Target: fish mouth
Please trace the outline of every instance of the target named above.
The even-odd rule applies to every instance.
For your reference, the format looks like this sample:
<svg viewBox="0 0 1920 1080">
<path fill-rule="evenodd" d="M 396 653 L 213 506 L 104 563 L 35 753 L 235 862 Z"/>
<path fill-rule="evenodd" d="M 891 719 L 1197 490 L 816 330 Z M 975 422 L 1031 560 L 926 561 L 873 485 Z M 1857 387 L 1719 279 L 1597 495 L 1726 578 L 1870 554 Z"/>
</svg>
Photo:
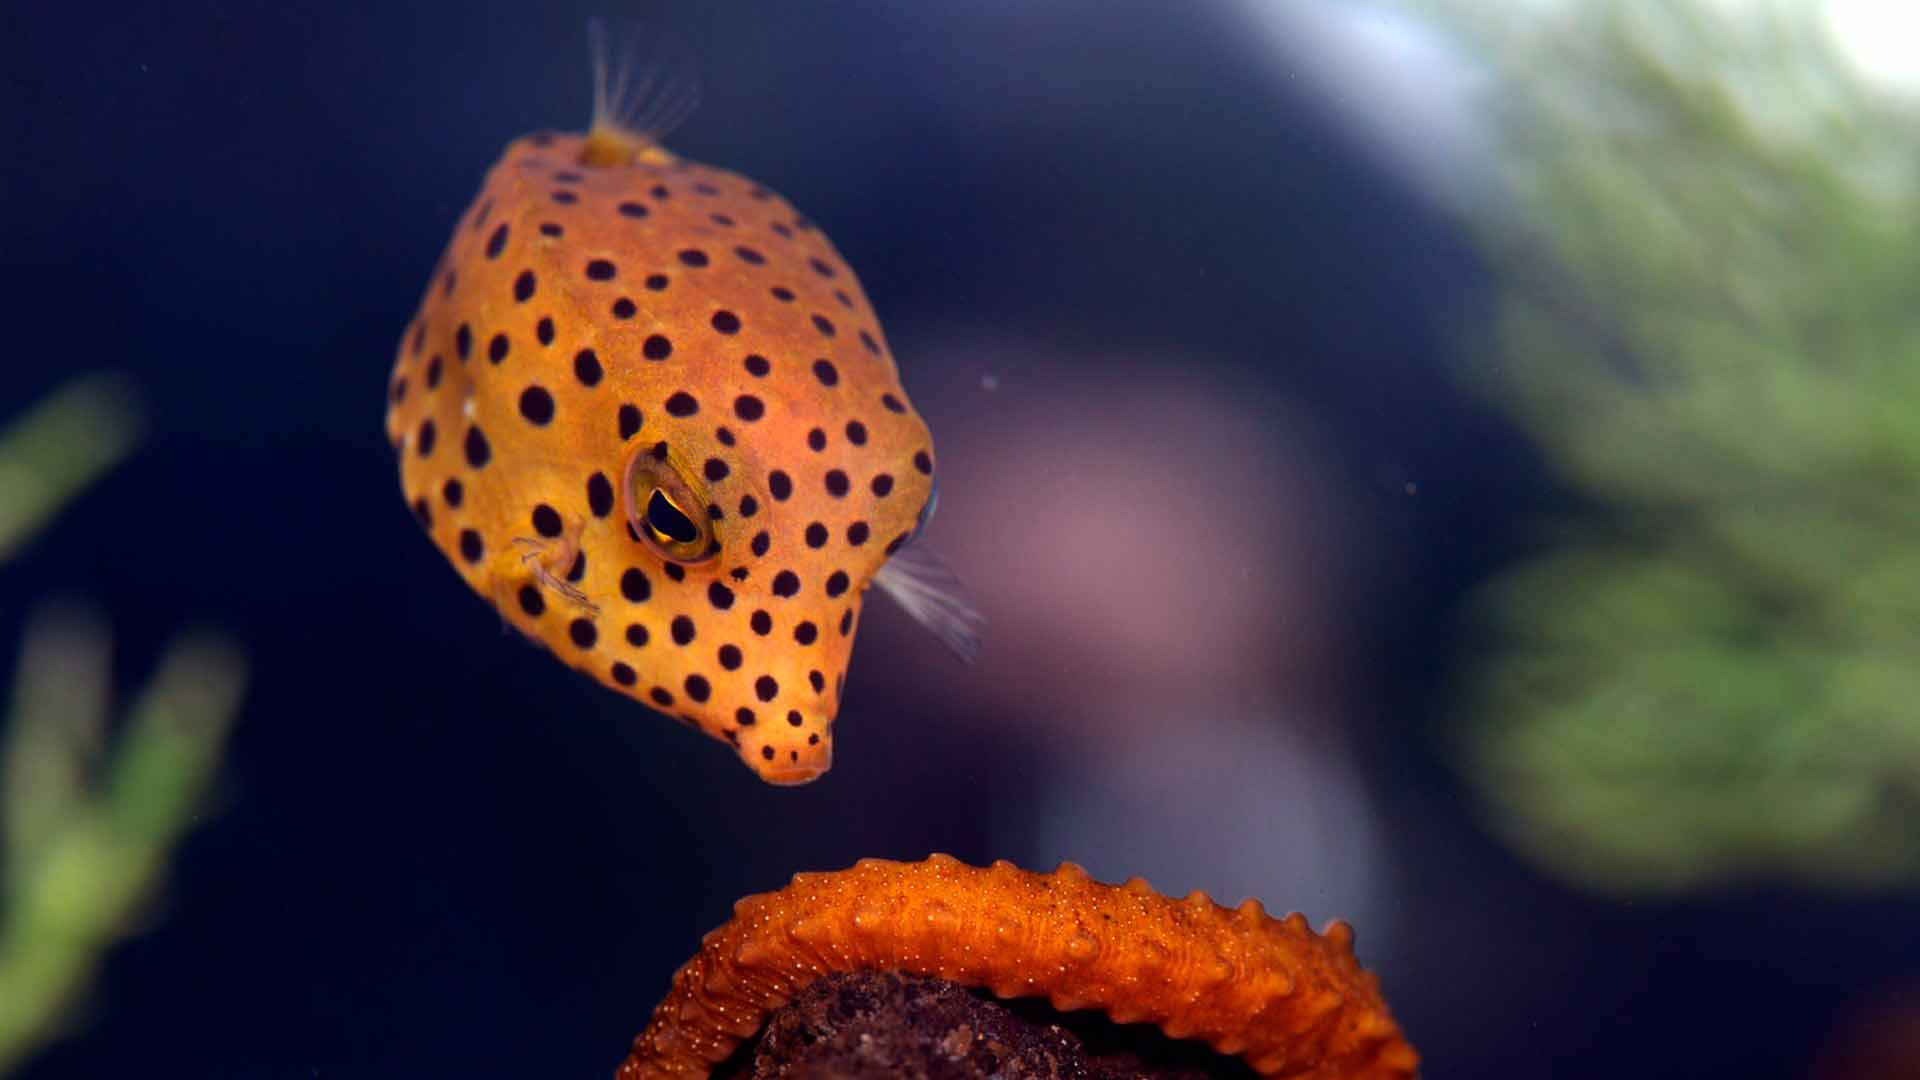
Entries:
<svg viewBox="0 0 1920 1080">
<path fill-rule="evenodd" d="M 789 787 L 801 786 L 813 782 L 828 770 L 823 767 L 794 765 L 786 767 L 769 767 L 760 772 L 761 779 L 774 786 Z"/>
<path fill-rule="evenodd" d="M 794 761 L 784 753 L 779 756 L 785 760 L 768 761 L 742 753 L 742 758 L 764 782 L 774 786 L 793 787 L 811 783 L 826 773 L 832 767 L 832 751 L 830 743 L 823 740 L 819 745 L 806 748 L 801 752 L 800 760 Z"/>
</svg>

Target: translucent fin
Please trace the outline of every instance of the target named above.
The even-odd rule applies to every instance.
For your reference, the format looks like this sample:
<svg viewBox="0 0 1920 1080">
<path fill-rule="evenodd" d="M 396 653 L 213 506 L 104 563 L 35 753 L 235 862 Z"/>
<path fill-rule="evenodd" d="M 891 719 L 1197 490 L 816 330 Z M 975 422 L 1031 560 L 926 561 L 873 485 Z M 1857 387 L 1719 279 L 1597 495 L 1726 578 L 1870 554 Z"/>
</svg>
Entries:
<svg viewBox="0 0 1920 1080">
<path fill-rule="evenodd" d="M 979 612 L 964 586 L 948 566 L 923 543 L 911 543 L 884 563 L 872 580 L 918 622 L 930 630 L 961 660 L 970 664 L 977 657 L 986 620 Z"/>
<path fill-rule="evenodd" d="M 700 96 L 699 81 L 689 53 L 672 39 L 644 35 L 638 27 L 627 27 L 612 41 L 606 23 L 597 18 L 588 21 L 589 44 L 594 86 L 593 116 L 589 132 L 589 155 L 598 158 L 630 160 L 644 150 L 653 149 L 697 108 Z M 595 160 L 593 164 L 614 164 L 614 160 Z"/>
<path fill-rule="evenodd" d="M 595 616 L 600 615 L 600 608 L 589 600 L 585 593 L 562 578 L 549 567 L 549 562 L 557 561 L 560 566 L 569 566 L 578 554 L 577 540 L 570 539 L 554 542 L 524 537 L 515 537 L 512 543 L 522 551 L 521 563 L 528 568 L 539 584 L 563 597 L 578 607 Z"/>
</svg>

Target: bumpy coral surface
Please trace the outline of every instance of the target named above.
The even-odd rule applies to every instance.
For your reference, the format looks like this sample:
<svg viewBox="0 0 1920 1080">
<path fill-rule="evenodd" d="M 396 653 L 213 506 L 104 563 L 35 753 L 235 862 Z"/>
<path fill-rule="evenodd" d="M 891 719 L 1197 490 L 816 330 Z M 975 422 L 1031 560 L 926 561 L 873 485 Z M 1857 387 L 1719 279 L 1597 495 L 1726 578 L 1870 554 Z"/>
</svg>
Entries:
<svg viewBox="0 0 1920 1080">
<path fill-rule="evenodd" d="M 839 873 L 800 873 L 787 888 L 738 901 L 733 919 L 707 935 L 698 954 L 676 973 L 671 990 L 617 1073 L 617 1080 L 705 1075 L 801 989 L 827 973 L 862 970 L 902 971 L 988 989 L 1001 998 L 1044 997 L 1059 1010 L 1098 1009 L 1121 1023 L 1151 1022 L 1171 1037 L 1201 1039 L 1222 1053 L 1240 1056 L 1262 1075 L 1329 1080 L 1388 1080 L 1415 1076 L 1419 1058 L 1388 1013 L 1374 977 L 1361 969 L 1352 951 L 1352 931 L 1338 921 L 1316 936 L 1298 914 L 1274 920 L 1252 899 L 1228 910 L 1196 891 L 1180 901 L 1158 894 L 1138 877 L 1118 887 L 1095 882 L 1077 866 L 1063 863 L 1052 875 L 1023 871 L 1003 861 L 982 870 L 937 854 L 920 864 L 867 860 Z"/>
</svg>

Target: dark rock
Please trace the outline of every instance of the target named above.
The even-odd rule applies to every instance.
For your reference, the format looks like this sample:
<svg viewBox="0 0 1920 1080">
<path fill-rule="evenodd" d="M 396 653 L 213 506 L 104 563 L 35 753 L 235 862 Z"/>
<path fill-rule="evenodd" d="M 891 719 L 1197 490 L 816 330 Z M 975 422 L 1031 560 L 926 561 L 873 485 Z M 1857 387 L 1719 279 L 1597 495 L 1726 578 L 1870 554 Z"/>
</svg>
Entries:
<svg viewBox="0 0 1920 1080">
<path fill-rule="evenodd" d="M 826 976 L 803 990 L 791 1003 L 773 1014 L 764 1028 L 713 1075 L 728 1080 L 988 1080 L 1077 1080 L 1245 1078 L 1253 1075 L 1243 1062 L 1217 1054 L 1199 1043 L 1172 1041 L 1150 1025 L 1117 1025 L 1095 1013 L 1060 1014 L 1041 1001 L 999 1002 L 943 980 L 891 973 L 857 972 Z"/>
</svg>

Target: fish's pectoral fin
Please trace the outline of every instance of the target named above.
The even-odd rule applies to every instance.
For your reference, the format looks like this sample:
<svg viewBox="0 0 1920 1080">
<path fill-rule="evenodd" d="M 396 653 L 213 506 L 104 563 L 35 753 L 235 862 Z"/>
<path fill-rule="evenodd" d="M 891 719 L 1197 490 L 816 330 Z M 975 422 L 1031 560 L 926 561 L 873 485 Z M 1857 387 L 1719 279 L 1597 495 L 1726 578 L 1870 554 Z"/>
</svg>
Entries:
<svg viewBox="0 0 1920 1080">
<path fill-rule="evenodd" d="M 923 543 L 911 543 L 891 557 L 875 574 L 873 581 L 915 620 L 927 628 L 963 662 L 971 663 L 977 658 L 986 621 L 965 586 L 943 560 Z"/>
<path fill-rule="evenodd" d="M 526 537 L 515 537 L 512 543 L 521 550 L 521 561 L 542 588 L 550 590 L 594 616 L 600 615 L 600 608 L 588 599 L 584 592 L 561 576 L 579 554 L 577 536 L 570 534 L 554 541 Z M 555 566 L 561 567 L 560 573 L 554 570 Z"/>
</svg>

